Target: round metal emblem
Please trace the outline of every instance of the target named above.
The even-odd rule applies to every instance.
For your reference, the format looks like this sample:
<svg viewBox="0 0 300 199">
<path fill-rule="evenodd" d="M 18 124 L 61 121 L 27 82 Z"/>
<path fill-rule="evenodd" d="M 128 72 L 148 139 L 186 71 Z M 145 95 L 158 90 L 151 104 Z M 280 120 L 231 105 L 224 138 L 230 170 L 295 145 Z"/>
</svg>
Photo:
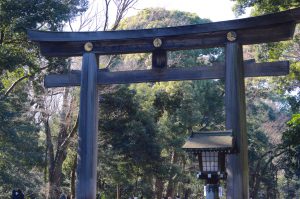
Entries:
<svg viewBox="0 0 300 199">
<path fill-rule="evenodd" d="M 154 47 L 159 48 L 157 47 L 161 47 L 162 43 L 162 40 L 159 38 L 155 38 L 153 41 L 153 43 Z"/>
<path fill-rule="evenodd" d="M 231 31 L 227 33 L 227 40 L 230 41 L 235 41 L 237 38 L 237 34 L 235 33 L 237 32 Z"/>
<path fill-rule="evenodd" d="M 93 44 L 90 42 L 86 42 L 88 43 L 85 43 L 84 47 L 85 51 L 89 52 L 93 50 Z"/>
</svg>

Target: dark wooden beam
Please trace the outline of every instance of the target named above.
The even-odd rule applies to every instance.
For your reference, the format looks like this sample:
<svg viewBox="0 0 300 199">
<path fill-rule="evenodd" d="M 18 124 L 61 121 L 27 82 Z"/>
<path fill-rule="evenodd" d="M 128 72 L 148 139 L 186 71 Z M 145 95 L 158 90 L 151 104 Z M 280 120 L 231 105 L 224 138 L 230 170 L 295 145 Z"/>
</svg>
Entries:
<svg viewBox="0 0 300 199">
<path fill-rule="evenodd" d="M 167 55 L 167 51 L 161 49 L 157 49 L 152 52 L 152 68 L 156 68 L 160 69 L 168 67 L 167 66 L 167 59 L 168 61 Z"/>
<path fill-rule="evenodd" d="M 201 32 L 191 31 L 196 33 L 161 37 L 163 44 L 161 48 L 166 51 L 170 51 L 205 48 L 216 47 L 223 47 L 227 41 L 226 35 L 230 29 L 217 32 L 203 32 L 199 30 Z M 251 28 L 243 29 L 234 29 L 237 34 L 237 39 L 240 43 L 245 45 L 266 42 L 273 42 L 291 39 L 294 33 L 295 23 L 292 21 L 281 24 L 275 24 L 271 26 L 255 26 Z M 153 45 L 153 39 L 162 34 L 157 34 L 153 31 L 155 34 L 144 38 L 141 33 L 141 38 L 117 40 L 101 40 L 101 37 L 97 40 L 92 39 L 90 40 L 93 44 L 93 52 L 99 55 L 118 54 L 154 52 L 155 48 Z M 77 41 L 67 41 L 39 41 L 41 52 L 44 56 L 60 56 L 65 57 L 76 56 L 80 56 L 85 52 L 83 47 L 87 40 Z M 218 26 L 218 24 L 210 23 L 210 26 Z M 59 33 L 55 33 L 53 37 L 59 37 Z M 77 36 L 74 32 L 74 36 L 69 36 L 72 38 Z M 132 32 L 124 32 L 125 35 Z M 175 32 L 176 32 L 176 29 L 170 28 Z M 32 31 L 27 34 L 31 35 Z M 167 30 L 165 31 L 169 32 L 171 31 Z M 64 35 L 64 32 L 60 33 Z M 114 32 L 110 33 L 114 35 Z M 82 36 L 78 37 L 82 39 Z M 89 39 L 89 36 L 85 37 Z M 180 27 L 179 29 L 184 29 Z"/>
<path fill-rule="evenodd" d="M 272 76 L 279 76 L 288 75 L 289 73 L 289 61 L 268 62 L 261 63 L 249 62 L 245 61 L 244 64 L 244 73 L 245 77 L 253 77 Z"/>
<path fill-rule="evenodd" d="M 238 42 L 242 44 L 253 44 L 257 43 L 278 41 L 290 39 L 293 35 L 295 26 L 300 20 L 300 8 L 267 15 L 255 17 L 227 21 L 175 27 L 149 29 L 131 30 L 88 32 L 46 32 L 42 31 L 28 30 L 28 36 L 31 41 L 39 42 L 41 49 L 41 53 L 46 56 L 81 56 L 84 52 L 83 45 L 88 41 L 94 44 L 93 52 L 100 55 L 109 54 L 137 53 L 142 52 L 153 52 L 154 48 L 153 43 L 154 38 L 160 38 L 163 42 L 161 48 L 167 51 L 176 50 L 215 47 L 224 46 L 226 42 L 226 34 L 230 31 L 236 31 Z"/>
<path fill-rule="evenodd" d="M 295 9 L 285 11 L 261 16 L 247 18 L 241 19 L 209 23 L 193 25 L 173 27 L 163 28 L 144 29 L 134 30 L 107 31 L 89 32 L 52 32 L 42 31 L 28 30 L 28 36 L 31 41 L 44 42 L 59 42 L 94 41 L 98 40 L 105 41 L 118 41 L 122 40 L 125 41 L 139 39 L 155 38 L 160 37 L 162 38 L 167 37 L 182 36 L 197 35 L 200 33 L 210 33 L 219 32 L 226 31 L 224 32 L 242 29 L 255 29 L 263 27 L 271 27 L 276 25 L 281 24 L 292 22 L 296 23 L 300 22 L 300 7 Z"/>
<path fill-rule="evenodd" d="M 150 70 L 128 71 L 110 72 L 106 70 L 98 70 L 98 77 L 97 84 L 124 84 L 133 83 L 150 82 L 169 81 L 190 80 L 213 79 L 220 79 L 225 77 L 225 68 L 224 64 L 217 63 L 212 66 L 206 66 L 186 68 L 177 68 L 155 69 Z M 245 64 L 245 77 L 272 76 L 276 76 L 285 75 L 289 73 L 289 62 L 285 61 L 265 63 L 261 63 L 247 62 L 246 60 Z M 45 87 L 49 88 L 54 87 L 76 86 L 80 85 L 81 71 L 73 71 L 67 74 L 51 74 L 46 76 L 44 81 Z"/>
</svg>

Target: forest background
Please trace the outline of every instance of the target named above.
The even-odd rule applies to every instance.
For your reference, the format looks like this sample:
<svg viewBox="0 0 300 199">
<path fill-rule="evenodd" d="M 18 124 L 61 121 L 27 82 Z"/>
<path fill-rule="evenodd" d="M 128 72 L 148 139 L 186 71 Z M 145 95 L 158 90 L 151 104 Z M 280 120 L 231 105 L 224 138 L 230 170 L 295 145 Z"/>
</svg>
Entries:
<svg viewBox="0 0 300 199">
<path fill-rule="evenodd" d="M 37 46 L 27 40 L 26 29 L 61 31 L 67 26 L 71 31 L 133 29 L 164 27 L 204 23 L 210 22 L 192 13 L 154 8 L 150 8 L 140 11 L 137 15 L 125 18 L 126 14 L 138 0 L 103 0 L 104 9 L 89 9 L 92 5 L 85 0 L 58 1 L 54 0 L 24 0 L 20 1 L 0 0 L 0 194 L 0 198 L 9 198 L 12 190 L 20 187 L 28 198 L 58 198 L 62 192 L 75 198 L 75 181 L 76 177 L 79 88 L 44 89 L 43 84 L 44 75 L 51 73 L 65 73 L 73 69 L 80 69 L 81 59 L 77 57 L 68 59 L 42 57 Z M 203 198 L 203 183 L 195 178 L 196 166 L 192 162 L 193 158 L 187 155 L 181 148 L 185 140 L 193 131 L 208 130 L 225 130 L 224 97 L 224 80 L 207 80 L 158 83 L 149 83 L 125 85 L 99 86 L 99 154 L 97 188 L 102 198 L 127 198 L 134 195 L 150 199 L 179 194 L 183 198 Z M 299 112 L 300 102 L 300 37 L 298 26 L 293 41 L 264 44 L 260 45 L 244 46 L 244 59 L 256 59 L 257 62 L 264 61 L 289 60 L 291 64 L 290 75 L 283 77 L 265 78 L 246 78 L 247 125 L 249 146 L 250 192 L 252 198 L 295 198 L 300 195 L 300 116 Z M 223 61 L 225 51 L 221 48 L 172 52 L 168 54 L 168 67 L 189 67 Z M 145 69 L 151 67 L 151 54 L 138 54 L 101 56 L 99 67 L 114 71 L 123 70 Z M 300 2 L 295 0 L 279 1 L 236 0 L 233 10 L 238 16 L 251 7 L 253 16 L 286 10 L 300 6 Z M 73 27 L 75 18 L 79 19 L 79 26 Z M 115 9 L 114 16 L 110 11 Z"/>
</svg>

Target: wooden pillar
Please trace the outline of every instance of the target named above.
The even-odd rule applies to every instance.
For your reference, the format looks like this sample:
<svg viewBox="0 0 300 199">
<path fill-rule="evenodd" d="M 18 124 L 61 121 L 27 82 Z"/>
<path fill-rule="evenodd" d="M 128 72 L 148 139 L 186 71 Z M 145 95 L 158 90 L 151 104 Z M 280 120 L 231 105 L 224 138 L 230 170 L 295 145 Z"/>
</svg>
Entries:
<svg viewBox="0 0 300 199">
<path fill-rule="evenodd" d="M 206 184 L 206 199 L 219 199 L 219 185 L 217 184 Z"/>
<path fill-rule="evenodd" d="M 227 155 L 227 171 L 228 175 L 227 182 L 227 199 L 249 199 L 249 193 L 248 160 L 248 145 L 246 129 L 246 123 L 245 90 L 244 79 L 242 47 L 239 43 L 235 42 L 228 42 L 226 45 L 226 61 L 225 84 L 225 99 L 226 121 L 226 129 L 228 130 L 233 129 L 233 134 L 234 140 L 237 152 L 236 154 Z"/>
<path fill-rule="evenodd" d="M 97 80 L 97 72 L 98 68 L 95 53 L 85 53 L 83 56 L 83 60 L 81 78 L 80 104 L 79 117 L 79 129 L 78 158 L 77 174 L 76 191 L 76 199 L 96 199 L 97 160 L 97 144 L 98 122 L 98 103 Z"/>
</svg>

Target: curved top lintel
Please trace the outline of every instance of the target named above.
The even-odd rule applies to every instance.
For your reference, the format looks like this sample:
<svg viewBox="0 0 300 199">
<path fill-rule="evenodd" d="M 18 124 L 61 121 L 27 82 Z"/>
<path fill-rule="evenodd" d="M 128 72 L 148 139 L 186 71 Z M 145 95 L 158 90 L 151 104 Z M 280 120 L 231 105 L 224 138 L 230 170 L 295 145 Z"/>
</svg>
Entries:
<svg viewBox="0 0 300 199">
<path fill-rule="evenodd" d="M 274 26 L 278 24 L 294 22 L 295 24 L 300 22 L 300 8 L 294 9 L 276 13 L 254 17 L 225 21 L 209 23 L 193 25 L 172 27 L 147 29 L 131 30 L 108 31 L 88 32 L 54 32 L 46 31 L 28 30 L 28 36 L 31 41 L 42 42 L 60 42 L 93 41 L 103 41 L 107 40 L 111 41 L 116 40 L 127 40 L 147 38 L 181 36 L 197 34 L 203 34 L 208 33 L 229 31 L 233 30 L 250 29 L 254 29 L 264 27 L 270 27 Z"/>
</svg>

